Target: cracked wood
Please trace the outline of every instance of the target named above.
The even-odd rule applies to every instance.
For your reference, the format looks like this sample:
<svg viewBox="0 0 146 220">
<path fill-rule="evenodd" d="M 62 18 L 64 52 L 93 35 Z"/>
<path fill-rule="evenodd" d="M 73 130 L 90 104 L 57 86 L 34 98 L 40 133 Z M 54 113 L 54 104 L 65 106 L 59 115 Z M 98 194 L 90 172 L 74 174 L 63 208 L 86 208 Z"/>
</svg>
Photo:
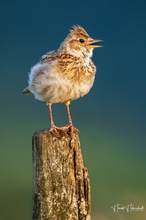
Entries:
<svg viewBox="0 0 146 220">
<path fill-rule="evenodd" d="M 72 137 L 63 136 L 61 139 L 54 136 L 46 130 L 36 132 L 33 136 L 33 157 L 34 175 L 33 216 L 33 220 L 91 220 L 91 211 L 90 188 L 90 182 L 87 168 L 84 165 L 83 161 L 78 133 L 74 133 Z"/>
</svg>

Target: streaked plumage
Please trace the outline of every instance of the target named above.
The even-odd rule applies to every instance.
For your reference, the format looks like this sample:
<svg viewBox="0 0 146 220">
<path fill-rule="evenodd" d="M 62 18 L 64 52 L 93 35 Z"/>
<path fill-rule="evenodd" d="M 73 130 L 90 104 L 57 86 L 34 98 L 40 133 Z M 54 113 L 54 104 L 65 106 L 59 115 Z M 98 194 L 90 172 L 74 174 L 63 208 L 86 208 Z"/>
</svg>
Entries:
<svg viewBox="0 0 146 220">
<path fill-rule="evenodd" d="M 70 101 L 77 99 L 87 94 L 90 90 L 93 84 L 96 72 L 96 68 L 91 59 L 93 49 L 102 46 L 92 45 L 96 42 L 100 42 L 100 40 L 93 40 L 81 26 L 74 26 L 64 41 L 60 46 L 58 50 L 50 51 L 46 55 L 42 56 L 38 63 L 32 68 L 29 74 L 29 86 L 25 89 L 23 93 L 29 94 L 29 91 L 35 95 L 35 98 L 44 101 L 48 104 L 50 110 L 52 103 L 66 103 L 68 109 L 69 111 L 69 107 Z M 59 129 L 55 126 L 52 118 L 51 125 L 52 128 L 57 134 Z M 69 119 L 69 126 L 73 132 L 73 127 L 71 117 Z"/>
</svg>

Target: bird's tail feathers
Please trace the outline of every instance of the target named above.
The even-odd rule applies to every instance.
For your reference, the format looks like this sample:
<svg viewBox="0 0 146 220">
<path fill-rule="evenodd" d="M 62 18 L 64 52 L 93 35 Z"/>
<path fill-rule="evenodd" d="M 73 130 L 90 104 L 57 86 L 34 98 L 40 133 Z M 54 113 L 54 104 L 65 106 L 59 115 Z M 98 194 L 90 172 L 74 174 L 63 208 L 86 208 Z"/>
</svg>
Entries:
<svg viewBox="0 0 146 220">
<path fill-rule="evenodd" d="M 24 89 L 22 93 L 23 94 L 29 95 L 33 93 L 29 90 L 29 88 L 28 87 Z"/>
</svg>

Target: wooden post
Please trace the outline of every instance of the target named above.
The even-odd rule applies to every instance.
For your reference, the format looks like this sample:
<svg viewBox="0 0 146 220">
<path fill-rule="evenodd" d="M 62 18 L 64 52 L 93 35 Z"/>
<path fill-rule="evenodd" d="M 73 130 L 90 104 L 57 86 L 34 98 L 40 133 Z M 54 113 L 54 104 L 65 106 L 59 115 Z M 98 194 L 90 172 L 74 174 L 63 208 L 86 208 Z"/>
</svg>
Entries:
<svg viewBox="0 0 146 220">
<path fill-rule="evenodd" d="M 33 155 L 34 177 L 34 189 L 33 220 L 91 220 L 91 211 L 90 188 L 90 182 L 87 168 L 84 165 L 80 145 L 80 141 L 78 135 L 78 133 L 74 133 L 72 137 L 64 136 L 62 138 L 58 138 L 53 135 L 46 130 L 36 132 L 33 136 Z"/>
</svg>

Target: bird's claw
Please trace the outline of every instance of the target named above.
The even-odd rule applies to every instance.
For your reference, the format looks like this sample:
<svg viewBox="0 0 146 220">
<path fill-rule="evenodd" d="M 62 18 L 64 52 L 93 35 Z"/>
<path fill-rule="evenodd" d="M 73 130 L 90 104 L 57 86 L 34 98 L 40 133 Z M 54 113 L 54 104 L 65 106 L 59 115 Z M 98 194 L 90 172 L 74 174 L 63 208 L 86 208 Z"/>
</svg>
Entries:
<svg viewBox="0 0 146 220">
<path fill-rule="evenodd" d="M 64 132 L 64 130 L 60 127 L 58 127 L 54 125 L 53 124 L 49 130 L 49 132 L 55 134 L 55 136 L 60 138 L 64 136 L 65 134 L 66 136 L 66 132 Z"/>
<path fill-rule="evenodd" d="M 80 131 L 71 124 L 69 124 L 63 127 L 58 127 L 54 125 L 52 125 L 49 131 L 51 133 L 55 134 L 56 137 L 60 138 L 64 136 L 68 136 L 72 137 L 73 133 L 79 132 Z"/>
<path fill-rule="evenodd" d="M 71 124 L 69 124 L 61 128 L 64 130 L 65 130 L 68 135 L 72 137 L 73 133 L 76 133 L 81 132 Z"/>
</svg>

